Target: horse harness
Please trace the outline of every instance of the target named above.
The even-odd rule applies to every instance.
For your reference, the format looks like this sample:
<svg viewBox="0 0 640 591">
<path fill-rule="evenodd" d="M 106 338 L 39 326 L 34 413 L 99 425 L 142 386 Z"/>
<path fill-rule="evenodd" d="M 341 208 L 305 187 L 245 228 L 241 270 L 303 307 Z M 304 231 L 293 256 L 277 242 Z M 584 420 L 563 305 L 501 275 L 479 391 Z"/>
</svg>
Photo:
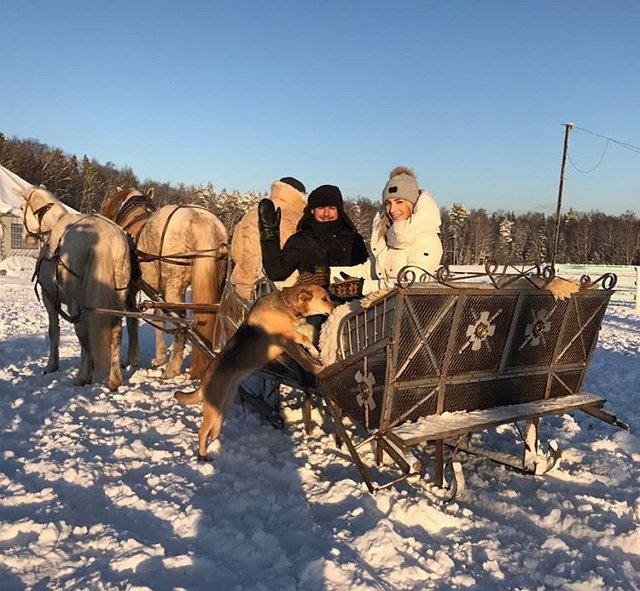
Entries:
<svg viewBox="0 0 640 591">
<path fill-rule="evenodd" d="M 180 266 L 190 266 L 194 258 L 218 258 L 222 256 L 226 256 L 227 248 L 226 244 L 213 248 L 166 255 L 162 254 L 165 238 L 171 219 L 180 208 L 198 208 L 211 213 L 206 208 L 195 205 L 177 205 L 169 215 L 164 224 L 160 239 L 159 254 L 154 254 L 141 251 L 138 247 L 138 240 L 144 225 L 144 223 L 133 237 L 135 248 L 135 252 L 140 263 L 157 262 L 158 285 L 163 286 L 162 263 Z M 146 195 L 135 195 L 122 204 L 115 216 L 115 222 L 128 232 L 130 228 L 138 222 L 147 220 L 156 209 Z M 126 224 L 122 224 L 127 214 L 139 207 L 143 207 L 145 211 Z"/>
<path fill-rule="evenodd" d="M 155 205 L 151 201 L 147 195 L 143 194 L 138 194 L 123 202 L 118 209 L 114 217 L 114 222 L 121 227 L 125 232 L 129 232 L 130 228 L 139 222 L 147 219 L 156 209 Z M 139 207 L 143 207 L 144 212 L 139 215 L 125 224 L 121 224 L 127 215 Z M 135 238 L 137 244 L 137 235 Z"/>
<path fill-rule="evenodd" d="M 37 209 L 34 209 L 31 203 L 31 197 L 34 195 L 32 191 L 25 200 L 25 211 L 30 208 L 33 215 L 36 219 L 38 223 L 38 230 L 34 232 L 28 227 L 26 215 L 23 217 L 23 223 L 27 236 L 38 239 L 42 239 L 42 237 L 51 233 L 51 230 L 43 231 L 41 227 L 43 218 L 49 211 L 53 207 L 54 203 L 46 203 Z"/>
<path fill-rule="evenodd" d="M 73 324 L 79 322 L 83 310 L 91 310 L 91 307 L 79 308 L 77 313 L 73 315 L 68 314 L 63 310 L 59 293 L 60 279 L 59 268 L 63 268 L 79 281 L 84 277 L 76 272 L 62 260 L 60 253 L 60 247 L 63 239 L 68 230 L 77 224 L 86 219 L 93 216 L 93 214 L 86 214 L 67 226 L 64 230 L 59 239 L 55 249 L 50 257 L 46 257 L 46 252 L 49 246 L 49 241 L 48 239 L 43 242 L 35 267 L 31 282 L 35 281 L 34 290 L 39 301 L 40 297 L 38 290 L 38 285 L 54 303 L 56 312 L 67 321 Z M 55 266 L 54 283 L 57 292 L 53 295 L 42 283 L 39 279 L 39 273 L 41 265 L 43 261 L 54 262 Z M 129 289 L 129 284 L 124 287 L 114 287 L 115 291 L 121 291 Z M 49 234 L 50 237 L 51 230 L 45 232 L 41 232 L 37 235 L 33 234 L 39 238 L 45 234 Z M 102 218 L 112 223 L 107 218 Z M 52 204 L 49 204 L 48 210 Z"/>
</svg>

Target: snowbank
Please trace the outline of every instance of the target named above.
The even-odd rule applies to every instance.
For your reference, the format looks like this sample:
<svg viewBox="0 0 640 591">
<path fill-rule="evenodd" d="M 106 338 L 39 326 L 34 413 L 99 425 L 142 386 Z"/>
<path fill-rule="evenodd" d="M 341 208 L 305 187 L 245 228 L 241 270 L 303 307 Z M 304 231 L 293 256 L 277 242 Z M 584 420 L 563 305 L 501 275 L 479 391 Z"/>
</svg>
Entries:
<svg viewBox="0 0 640 591">
<path fill-rule="evenodd" d="M 13 277 L 24 276 L 32 277 L 35 267 L 36 259 L 32 257 L 20 256 L 12 256 L 0 261 L 0 275 L 15 276 Z"/>
<path fill-rule="evenodd" d="M 541 439 L 555 438 L 564 454 L 555 470 L 541 478 L 520 474 L 478 457 L 462 456 L 468 489 L 457 502 L 444 504 L 434 494 L 432 464 L 426 461 L 426 479 L 369 494 L 346 450 L 336 448 L 332 434 L 320 428 L 321 416 L 314 410 L 315 431 L 305 436 L 299 397 L 290 394 L 285 401 L 286 431 L 277 431 L 237 404 L 225 423 L 220 440 L 209 445 L 210 464 L 198 464 L 194 455 L 201 408 L 178 406 L 172 392 L 192 386 L 186 376 L 162 382 L 159 369 L 149 368 L 154 346 L 151 327 L 141 328 L 143 368 L 126 374 L 126 385 L 113 394 L 101 386 L 74 387 L 71 383 L 79 362 L 79 346 L 71 324 L 62 323 L 60 372 L 43 375 L 47 354 L 45 309 L 36 300 L 28 279 L 0 277 L 0 587 L 4 591 L 31 589 L 198 591 L 208 589 L 314 591 L 521 590 L 542 589 L 606 591 L 640 589 L 640 441 L 636 435 L 640 419 L 640 323 L 630 304 L 614 303 L 608 308 L 584 390 L 607 397 L 606 408 L 633 426 L 630 434 L 579 413 L 541 420 Z M 480 435 L 505 452 L 513 446 L 514 429 L 507 426 Z M 371 450 L 359 448 L 372 463 Z"/>
</svg>

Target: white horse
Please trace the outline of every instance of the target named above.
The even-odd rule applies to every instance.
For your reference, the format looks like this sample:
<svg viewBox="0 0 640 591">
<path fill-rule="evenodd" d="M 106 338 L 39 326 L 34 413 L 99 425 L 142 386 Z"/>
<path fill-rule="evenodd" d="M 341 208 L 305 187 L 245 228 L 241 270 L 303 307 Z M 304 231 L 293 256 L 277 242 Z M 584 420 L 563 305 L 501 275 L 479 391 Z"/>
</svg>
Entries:
<svg viewBox="0 0 640 591">
<path fill-rule="evenodd" d="M 172 303 L 184 302 L 187 288 L 191 285 L 193 304 L 214 304 L 220 302 L 227 264 L 227 232 L 221 221 L 210 211 L 196 205 L 166 205 L 157 209 L 152 199 L 153 190 L 143 193 L 136 189 L 119 189 L 105 199 L 101 213 L 121 226 L 134 240 L 140 265 L 141 281 L 162 297 L 164 301 Z M 181 370 L 186 337 L 183 331 L 177 330 L 174 334 L 173 343 L 168 361 L 163 373 L 164 378 L 175 377 Z M 197 330 L 200 335 L 213 344 L 216 318 L 214 314 L 205 312 L 194 312 L 193 317 L 197 323 Z M 195 345 L 192 350 L 191 378 L 200 378 L 210 362 Z M 166 348 L 164 331 L 156 330 L 156 354 L 152 364 L 158 368 L 166 362 Z M 137 321 L 128 318 L 127 325 L 130 341 L 136 339 Z"/>
<path fill-rule="evenodd" d="M 125 310 L 131 274 L 130 250 L 127 235 L 114 223 L 99 215 L 69 213 L 58 199 L 43 187 L 21 191 L 23 223 L 27 235 L 36 237 L 43 243 L 36 269 L 37 281 L 41 288 L 43 301 L 48 313 L 49 325 L 50 353 L 45 373 L 56 371 L 59 366 L 59 314 L 73 323 L 81 346 L 81 365 L 75 384 L 82 385 L 96 381 L 105 382 L 110 390 L 116 390 L 122 383 L 120 356 L 122 331 L 121 318 L 92 312 L 92 308 Z M 68 307 L 66 313 L 62 306 Z"/>
</svg>

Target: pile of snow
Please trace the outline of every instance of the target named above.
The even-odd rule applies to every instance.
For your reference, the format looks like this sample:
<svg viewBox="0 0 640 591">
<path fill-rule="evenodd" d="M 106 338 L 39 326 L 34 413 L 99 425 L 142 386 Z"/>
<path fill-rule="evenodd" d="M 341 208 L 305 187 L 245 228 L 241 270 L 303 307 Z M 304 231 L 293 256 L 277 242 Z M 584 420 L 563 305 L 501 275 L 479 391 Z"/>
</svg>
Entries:
<svg viewBox="0 0 640 591">
<path fill-rule="evenodd" d="M 15 276 L 13 277 L 26 276 L 31 277 L 35 269 L 36 259 L 32 257 L 22 256 L 12 256 L 0 261 L 0 275 Z"/>
<path fill-rule="evenodd" d="M 607 397 L 606 409 L 633 425 L 629 434 L 582 413 L 542 419 L 542 441 L 555 438 L 564 454 L 554 471 L 544 476 L 523 475 L 478 457 L 462 456 L 468 488 L 458 501 L 443 504 L 433 486 L 433 464 L 427 463 L 426 479 L 368 494 L 345 447 L 338 449 L 316 410 L 314 432 L 305 436 L 299 398 L 290 395 L 285 409 L 286 431 L 277 431 L 237 404 L 224 426 L 221 439 L 209 445 L 210 464 L 198 464 L 194 455 L 201 408 L 177 406 L 171 394 L 192 384 L 183 376 L 167 382 L 160 379 L 160 370 L 150 368 L 153 343 L 151 328 L 142 327 L 143 368 L 127 373 L 126 385 L 113 394 L 101 386 L 74 387 L 71 383 L 79 362 L 79 346 L 71 325 L 62 323 L 60 372 L 43 375 L 47 357 L 46 314 L 26 278 L 0 277 L 0 586 L 5 591 L 30 589 L 155 590 L 190 589 L 339 591 L 544 589 L 606 591 L 640 589 L 640 441 L 636 435 L 640 419 L 640 322 L 629 303 L 614 303 L 608 308 L 584 390 Z M 481 436 L 500 448 L 512 446 L 513 428 L 507 426 Z M 370 449 L 359 448 L 368 462 L 374 461 Z"/>
</svg>

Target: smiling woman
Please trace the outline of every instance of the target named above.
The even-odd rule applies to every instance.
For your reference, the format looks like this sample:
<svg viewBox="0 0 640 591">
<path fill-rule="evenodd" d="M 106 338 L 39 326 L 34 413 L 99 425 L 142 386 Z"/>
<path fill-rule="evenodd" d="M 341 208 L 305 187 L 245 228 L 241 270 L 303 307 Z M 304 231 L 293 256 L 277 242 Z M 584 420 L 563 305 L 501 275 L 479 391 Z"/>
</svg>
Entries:
<svg viewBox="0 0 640 591">
<path fill-rule="evenodd" d="M 394 285 L 399 271 L 405 266 L 412 265 L 433 273 L 441 263 L 443 251 L 439 235 L 441 221 L 439 208 L 429 193 L 418 188 L 417 180 L 413 171 L 405 167 L 398 167 L 390 172 L 390 177 L 383 190 L 384 214 L 380 213 L 374 218 L 371 241 L 371 248 L 374 259 L 374 281 L 381 287 Z M 365 286 L 366 291 L 376 288 L 368 286 L 369 281 Z"/>
</svg>

